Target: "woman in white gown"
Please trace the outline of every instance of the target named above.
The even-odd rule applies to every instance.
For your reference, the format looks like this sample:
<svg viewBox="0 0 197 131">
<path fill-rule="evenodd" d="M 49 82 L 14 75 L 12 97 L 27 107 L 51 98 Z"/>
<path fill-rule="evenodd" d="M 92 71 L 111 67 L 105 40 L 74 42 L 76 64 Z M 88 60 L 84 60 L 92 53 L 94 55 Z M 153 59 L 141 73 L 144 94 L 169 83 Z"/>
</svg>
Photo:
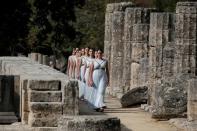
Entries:
<svg viewBox="0 0 197 131">
<path fill-rule="evenodd" d="M 79 98 L 83 100 L 84 98 L 85 89 L 85 85 L 84 80 L 85 82 L 84 78 L 85 80 L 84 76 L 85 72 L 85 61 L 87 54 L 85 56 L 85 52 L 84 49 L 85 48 L 81 49 L 81 57 L 78 62 L 79 64 L 79 68 L 78 72 L 79 70 L 79 74 L 78 78 L 79 82 L 78 81 L 79 85 Z"/>
<path fill-rule="evenodd" d="M 94 98 L 93 104 L 96 110 L 96 111 L 100 111 L 102 112 L 106 106 L 105 107 L 104 100 L 105 90 L 108 84 L 108 75 L 109 77 L 107 62 L 106 60 L 102 59 L 102 51 L 100 50 L 99 49 L 97 53 L 98 57 L 97 55 L 98 58 L 94 60 L 94 61 L 91 66 L 90 81 L 90 85 L 93 85 L 95 90 L 94 95 L 91 97 L 95 97 Z"/>
<path fill-rule="evenodd" d="M 85 85 L 86 83 L 85 90 L 85 98 L 88 102 L 92 101 L 90 100 L 92 88 L 90 85 L 90 83 L 89 79 L 90 81 L 89 75 L 90 77 L 90 66 L 92 63 L 94 59 L 93 54 L 93 49 L 89 49 L 89 57 L 86 58 L 86 62 L 85 67 L 86 67 L 85 76 Z"/>
<path fill-rule="evenodd" d="M 74 61 L 74 57 L 76 53 L 75 47 L 72 52 L 72 53 L 71 57 L 70 55 L 68 59 L 67 70 L 67 74 L 71 79 L 73 76 L 74 62 L 73 59 Z"/>
</svg>

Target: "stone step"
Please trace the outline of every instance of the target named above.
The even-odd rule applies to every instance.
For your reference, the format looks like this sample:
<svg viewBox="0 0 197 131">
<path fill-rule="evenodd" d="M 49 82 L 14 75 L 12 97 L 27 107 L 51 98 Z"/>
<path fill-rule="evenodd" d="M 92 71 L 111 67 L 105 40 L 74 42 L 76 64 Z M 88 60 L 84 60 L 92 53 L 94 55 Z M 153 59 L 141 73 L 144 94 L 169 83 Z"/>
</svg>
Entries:
<svg viewBox="0 0 197 131">
<path fill-rule="evenodd" d="M 14 115 L 8 115 L 6 116 L 5 114 L 4 116 L 0 116 L 0 124 L 10 124 L 11 123 L 18 122 L 18 118 Z"/>
<path fill-rule="evenodd" d="M 36 78 L 38 79 L 33 79 L 28 81 L 28 85 L 31 90 L 44 91 L 57 91 L 61 90 L 61 81 L 58 80 L 48 79 L 45 80 L 44 78 L 42 81 L 40 76 L 38 77 Z M 47 76 L 44 77 L 47 78 Z"/>
<path fill-rule="evenodd" d="M 14 116 L 16 114 L 13 112 L 0 112 L 0 116 Z"/>
<path fill-rule="evenodd" d="M 29 91 L 30 101 L 31 102 L 62 102 L 62 92 L 60 91 L 35 91 L 31 90 L 33 91 Z"/>
<path fill-rule="evenodd" d="M 83 129 L 85 129 L 87 131 L 119 131 L 121 130 L 120 125 L 120 119 L 119 119 L 116 117 L 112 117 L 104 115 L 82 115 L 80 116 L 63 116 L 59 118 L 58 123 L 58 131 L 79 131 Z"/>
<path fill-rule="evenodd" d="M 30 102 L 29 104 L 30 112 L 35 113 L 44 113 L 48 114 L 49 113 L 62 114 L 62 103 L 60 102 Z"/>
</svg>

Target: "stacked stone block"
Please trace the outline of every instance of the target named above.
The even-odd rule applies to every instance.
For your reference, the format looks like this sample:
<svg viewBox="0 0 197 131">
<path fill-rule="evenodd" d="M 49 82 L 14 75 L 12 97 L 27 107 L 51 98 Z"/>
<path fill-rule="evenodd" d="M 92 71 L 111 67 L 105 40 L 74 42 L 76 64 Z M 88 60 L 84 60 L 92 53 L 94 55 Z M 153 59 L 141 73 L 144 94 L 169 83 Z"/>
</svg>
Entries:
<svg viewBox="0 0 197 131">
<path fill-rule="evenodd" d="M 20 78 L 19 91 L 20 89 L 20 114 L 21 120 L 23 124 L 27 124 L 34 127 L 57 127 L 57 122 L 59 117 L 64 114 L 67 115 L 75 115 L 79 114 L 78 101 L 78 86 L 76 81 L 72 81 L 65 75 L 48 66 L 42 65 L 36 62 L 24 57 L 0 57 L 0 69 L 1 75 L 18 75 Z"/>
</svg>

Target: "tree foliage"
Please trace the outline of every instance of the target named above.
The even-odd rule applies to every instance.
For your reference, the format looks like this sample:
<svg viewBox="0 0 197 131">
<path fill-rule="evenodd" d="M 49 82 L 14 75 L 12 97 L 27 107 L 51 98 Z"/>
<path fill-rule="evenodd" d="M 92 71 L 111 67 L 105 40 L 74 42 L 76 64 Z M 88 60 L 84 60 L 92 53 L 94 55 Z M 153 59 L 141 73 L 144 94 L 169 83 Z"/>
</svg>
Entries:
<svg viewBox="0 0 197 131">
<path fill-rule="evenodd" d="M 14 51 L 15 52 L 20 50 L 25 51 L 25 39 L 27 35 L 28 31 L 27 22 L 28 24 L 29 19 L 28 19 L 30 15 L 30 11 L 28 2 L 26 0 L 22 0 L 18 1 L 18 0 L 13 1 L 9 0 L 5 0 L 7 1 L 1 1 L 0 4 L 0 20 L 1 18 L 0 25 L 0 55 L 14 55 Z"/>
<path fill-rule="evenodd" d="M 50 53 L 56 54 L 61 53 L 61 51 L 71 46 L 74 40 L 77 33 L 73 25 L 76 20 L 75 13 L 75 7 L 79 6 L 83 3 L 82 0 L 19 0 L 12 1 L 8 0 L 1 2 L 0 7 L 0 19 L 1 17 L 0 26 L 0 55 L 14 55 L 18 52 L 27 53 L 33 51 L 40 52 L 46 54 L 52 54 Z"/>
<path fill-rule="evenodd" d="M 12 1 L 10 0 L 0 2 L 0 55 L 16 55 L 17 52 L 26 53 L 26 54 L 32 51 L 39 52 L 45 54 L 53 54 L 57 55 L 62 53 L 62 52 L 71 50 L 74 47 L 83 47 L 87 46 L 95 48 L 103 48 L 104 44 L 104 33 L 105 13 L 106 5 L 109 3 L 131 1 L 139 5 L 149 5 L 150 2 L 153 8 L 154 7 L 161 11 L 174 11 L 177 2 L 182 0 L 19 0 Z M 189 0 L 192 1 L 197 1 L 195 0 Z"/>
<path fill-rule="evenodd" d="M 79 33 L 78 36 L 77 44 L 75 45 L 79 45 L 82 47 L 89 46 L 87 47 L 98 48 L 103 49 L 104 45 L 104 31 L 105 15 L 106 5 L 109 3 L 115 3 L 129 1 L 133 1 L 131 0 L 90 0 L 85 0 L 84 6 L 80 8 L 77 8 L 76 11 L 77 23 L 76 21 L 75 27 Z"/>
<path fill-rule="evenodd" d="M 175 11 L 176 5 L 177 2 L 186 1 L 197 1 L 197 0 L 152 0 L 152 4 L 154 8 L 155 7 L 159 10 L 157 11 L 161 11 L 174 12 Z"/>
<path fill-rule="evenodd" d="M 32 11 L 30 19 L 29 28 L 29 33 L 27 38 L 28 42 L 28 44 L 33 51 L 45 53 L 52 53 L 57 55 L 57 54 L 61 53 L 62 50 L 68 48 L 72 43 L 75 38 L 76 34 L 76 32 L 72 24 L 76 21 L 75 12 L 74 10 L 76 6 L 80 4 L 79 1 L 73 0 L 29 0 L 29 2 L 31 6 L 31 11 Z"/>
</svg>

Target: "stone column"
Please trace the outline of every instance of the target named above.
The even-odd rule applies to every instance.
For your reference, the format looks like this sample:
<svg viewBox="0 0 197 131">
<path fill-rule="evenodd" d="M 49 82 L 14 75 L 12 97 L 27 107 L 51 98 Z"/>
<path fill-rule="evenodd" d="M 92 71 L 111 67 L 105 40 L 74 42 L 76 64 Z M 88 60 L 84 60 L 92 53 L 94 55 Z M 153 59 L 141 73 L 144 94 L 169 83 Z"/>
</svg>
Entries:
<svg viewBox="0 0 197 131">
<path fill-rule="evenodd" d="M 38 61 L 38 53 L 31 53 L 31 59 L 35 61 Z"/>
<path fill-rule="evenodd" d="M 127 7 L 130 7 L 134 5 L 130 2 L 121 2 L 123 3 L 118 3 L 108 4 L 107 6 L 105 20 L 105 32 L 104 51 L 105 57 L 108 61 L 109 62 L 110 76 L 110 89 L 109 93 L 113 94 L 114 95 L 118 93 L 122 93 L 122 83 L 121 85 L 122 80 L 122 76 L 123 52 L 124 48 L 123 47 L 123 42 L 124 22 L 124 12 Z"/>
<path fill-rule="evenodd" d="M 44 65 L 49 65 L 49 59 L 47 55 L 43 55 L 42 62 Z"/>
<path fill-rule="evenodd" d="M 123 49 L 124 51 L 123 45 L 123 41 L 122 36 L 123 38 L 124 20 L 124 12 L 122 11 L 118 11 L 114 12 L 112 16 L 113 16 L 112 29 L 112 36 L 111 59 L 111 72 L 110 83 L 111 85 L 109 86 L 113 87 L 113 93 L 121 92 L 123 72 L 122 67 L 123 69 Z"/>
<path fill-rule="evenodd" d="M 179 2 L 177 3 L 176 12 L 176 27 L 175 25 L 176 33 L 176 38 L 175 47 L 176 51 L 175 58 L 175 69 L 174 67 L 175 73 L 182 73 L 197 74 L 196 69 L 197 62 L 196 60 L 197 38 L 196 33 L 197 35 L 197 2 Z"/>
<path fill-rule="evenodd" d="M 148 77 L 149 87 L 149 98 L 148 103 L 151 104 L 153 103 L 155 94 L 154 93 L 156 81 L 162 78 L 169 77 L 173 75 L 174 57 L 174 39 L 172 39 L 174 36 L 174 14 L 168 13 L 151 13 L 150 21 L 149 42 L 149 73 Z"/>
<path fill-rule="evenodd" d="M 110 62 L 111 51 L 111 47 L 112 33 L 112 21 L 113 17 L 112 16 L 115 10 L 116 11 L 123 11 L 128 7 L 133 6 L 132 2 L 124 2 L 120 3 L 116 3 L 108 4 L 106 9 L 105 20 L 105 31 L 104 46 L 104 54 L 106 59 Z"/>
<path fill-rule="evenodd" d="M 123 82 L 122 80 L 123 88 L 123 93 L 127 92 L 130 88 L 131 74 L 131 62 L 132 42 L 133 25 L 134 23 L 133 8 L 127 8 L 125 12 L 125 16 L 124 20 L 125 18 L 124 25 L 124 38 L 123 36 L 124 44 L 124 49 L 123 66 Z"/>
<path fill-rule="evenodd" d="M 175 73 L 180 73 L 191 74 L 191 76 L 196 76 L 197 74 L 197 46 L 197 2 L 179 2 L 177 3 L 176 12 L 176 43 L 175 47 L 176 51 L 175 60 Z M 187 92 L 188 90 L 187 105 L 187 109 L 188 119 L 189 121 L 193 121 L 197 120 L 197 103 L 196 86 L 197 82 L 196 79 L 190 79 L 189 82 Z"/>
<path fill-rule="evenodd" d="M 188 94 L 188 101 L 187 106 L 188 110 L 187 115 L 188 113 L 188 120 L 191 121 L 196 121 L 197 119 L 197 86 L 196 88 L 197 83 L 197 79 L 191 79 L 190 81 L 189 79 Z"/>
<path fill-rule="evenodd" d="M 42 61 L 43 63 L 43 58 L 42 54 L 38 53 L 38 62 L 39 64 L 43 64 Z"/>
<path fill-rule="evenodd" d="M 28 58 L 32 59 L 31 58 L 31 53 L 28 53 Z"/>
<path fill-rule="evenodd" d="M 147 78 L 148 72 L 148 43 L 149 29 L 150 17 L 150 13 L 152 9 L 140 8 L 133 8 L 133 18 L 134 20 L 132 38 L 132 51 L 131 56 L 132 60 L 131 67 L 131 89 L 137 87 L 142 86 L 146 86 L 147 81 L 148 77 Z"/>
</svg>

